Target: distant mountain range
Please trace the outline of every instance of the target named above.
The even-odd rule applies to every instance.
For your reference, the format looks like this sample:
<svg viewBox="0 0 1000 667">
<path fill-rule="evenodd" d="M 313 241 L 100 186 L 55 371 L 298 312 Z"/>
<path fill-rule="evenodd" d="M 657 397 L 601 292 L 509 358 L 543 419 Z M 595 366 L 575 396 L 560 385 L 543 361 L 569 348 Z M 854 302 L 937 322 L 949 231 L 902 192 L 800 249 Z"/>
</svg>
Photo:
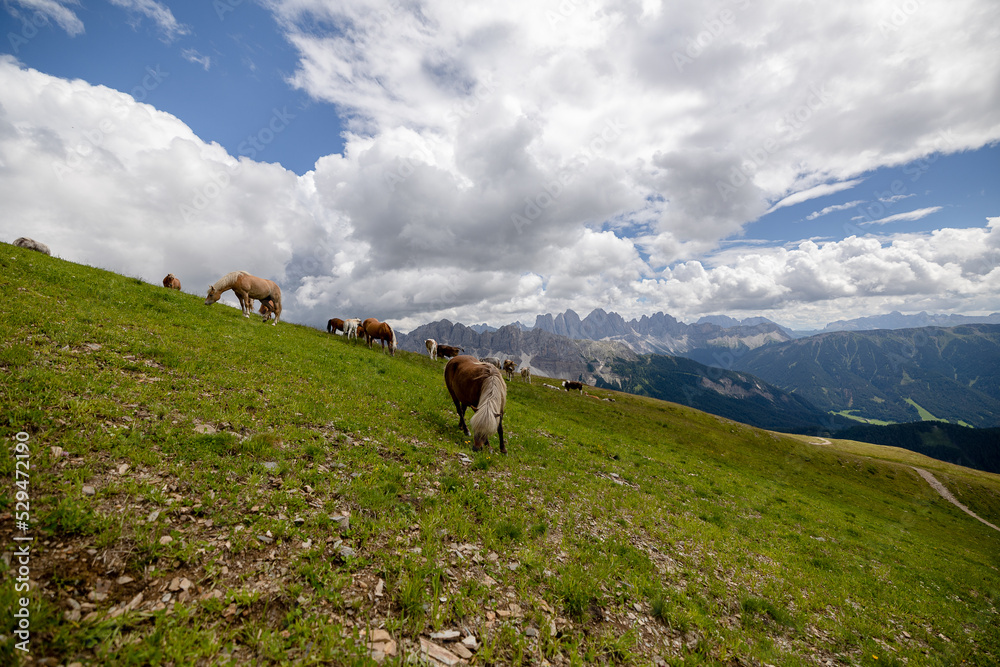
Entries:
<svg viewBox="0 0 1000 667">
<path fill-rule="evenodd" d="M 736 319 L 723 316 L 710 316 L 688 325 L 662 312 L 628 321 L 616 313 L 597 309 L 582 320 L 572 309 L 558 315 L 538 315 L 531 330 L 518 323 L 495 329 L 484 324 L 469 327 L 444 320 L 423 326 L 401 337 L 402 348 L 423 353 L 425 338 L 463 347 L 468 354 L 509 359 L 552 378 L 579 380 L 674 401 L 748 423 L 775 429 L 801 430 L 806 423 L 819 424 L 832 431 L 845 427 L 844 418 L 871 424 L 940 420 L 979 428 L 1000 426 L 1000 324 L 966 324 L 961 326 L 826 332 L 803 338 L 765 318 Z M 841 326 L 890 326 L 923 318 L 935 320 L 975 319 L 962 316 L 908 315 L 897 314 L 840 322 Z"/>
<path fill-rule="evenodd" d="M 549 314 L 536 316 L 534 328 L 573 339 L 616 341 L 625 344 L 635 352 L 685 356 L 710 365 L 717 356 L 725 360 L 733 350 L 750 350 L 770 343 L 790 341 L 794 336 L 777 324 L 763 318 L 756 318 L 751 322 L 726 326 L 710 321 L 701 321 L 695 324 L 686 324 L 663 312 L 626 321 L 620 314 L 597 309 L 582 320 L 572 309 L 555 316 Z"/>
<path fill-rule="evenodd" d="M 398 334 L 398 346 L 408 351 L 424 353 L 426 339 L 461 347 L 467 355 L 514 360 L 519 366 L 530 365 L 534 372 L 552 378 L 583 381 L 589 384 L 663 399 L 698 408 L 717 415 L 763 428 L 789 431 L 826 432 L 849 425 L 849 420 L 828 415 L 802 398 L 781 390 L 746 373 L 709 367 L 687 358 L 658 355 L 638 355 L 622 341 L 573 339 L 538 328 L 523 330 L 514 324 L 492 331 L 478 332 L 470 327 L 443 320 L 419 327 L 408 334 Z"/>
<path fill-rule="evenodd" d="M 925 312 L 912 315 L 904 315 L 896 311 L 888 314 L 831 322 L 824 328 L 823 332 L 844 331 L 860 331 L 880 329 L 903 329 L 935 326 L 940 327 L 952 327 L 967 324 L 1000 324 L 1000 312 L 984 316 L 971 316 L 952 314 L 929 314 Z"/>
<path fill-rule="evenodd" d="M 782 389 L 803 397 L 822 410 L 872 422 L 910 422 L 935 419 L 978 427 L 1000 426 L 1000 325 L 973 324 L 950 328 L 928 327 L 914 329 L 827 333 L 759 348 L 734 357 L 729 368 L 753 374 Z"/>
</svg>

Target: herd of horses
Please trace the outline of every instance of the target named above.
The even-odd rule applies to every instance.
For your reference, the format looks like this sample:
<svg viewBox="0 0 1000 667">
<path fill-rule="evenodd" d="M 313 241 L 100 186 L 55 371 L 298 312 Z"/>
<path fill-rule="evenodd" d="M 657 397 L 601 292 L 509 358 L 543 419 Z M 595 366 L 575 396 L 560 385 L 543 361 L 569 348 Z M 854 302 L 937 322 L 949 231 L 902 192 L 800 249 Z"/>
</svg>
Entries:
<svg viewBox="0 0 1000 667">
<path fill-rule="evenodd" d="M 494 357 L 477 358 L 463 353 L 463 348 L 439 343 L 429 338 L 425 343 L 430 359 L 447 358 L 444 374 L 446 387 L 453 401 L 459 417 L 459 426 L 465 434 L 473 437 L 473 451 L 480 451 L 494 432 L 498 434 L 500 452 L 506 454 L 502 423 L 505 409 L 507 388 L 502 372 L 509 382 L 518 371 L 516 362 L 508 359 L 502 362 Z M 244 317 L 249 318 L 253 310 L 254 299 L 260 302 L 259 312 L 266 323 L 273 318 L 273 326 L 278 323 L 282 311 L 280 287 L 273 281 L 255 276 L 245 271 L 231 271 L 210 286 L 204 303 L 209 306 L 219 301 L 224 292 L 232 289 L 238 300 Z M 376 339 L 384 352 L 387 342 L 390 356 L 394 356 L 397 348 L 396 334 L 390 325 L 375 318 L 357 318 L 347 319 L 331 318 L 326 325 L 328 333 L 342 332 L 348 339 L 364 339 L 370 349 Z M 180 280 L 171 272 L 162 280 L 165 288 L 181 290 Z M 531 383 L 530 366 L 520 370 L 522 379 Z M 563 382 L 564 388 L 582 389 L 582 383 Z M 468 408 L 472 408 L 474 415 L 466 425 L 465 414 Z"/>
</svg>

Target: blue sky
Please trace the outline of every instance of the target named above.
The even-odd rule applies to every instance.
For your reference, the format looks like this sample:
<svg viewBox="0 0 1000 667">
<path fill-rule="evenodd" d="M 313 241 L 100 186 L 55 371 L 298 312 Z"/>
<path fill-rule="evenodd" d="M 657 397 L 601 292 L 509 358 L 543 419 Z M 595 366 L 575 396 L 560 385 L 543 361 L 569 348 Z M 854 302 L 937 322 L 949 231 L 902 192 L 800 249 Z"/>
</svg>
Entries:
<svg viewBox="0 0 1000 667">
<path fill-rule="evenodd" d="M 240 267 L 281 282 L 289 320 L 320 325 L 332 316 L 378 316 L 406 329 L 438 318 L 498 325 L 572 308 L 582 315 L 597 307 L 634 317 L 661 310 L 689 322 L 703 315 L 764 316 L 794 328 L 817 328 L 833 320 L 899 310 L 974 314 L 1000 311 L 1000 6 L 985 0 L 950 3 L 847 2 L 836 6 L 730 0 L 526 2 L 494 7 L 429 0 L 415 3 L 309 0 L 6 0 L 0 7 L 0 185 L 2 240 L 28 234 L 50 244 L 60 256 L 157 281 L 171 271 L 195 294 L 225 271 Z"/>
</svg>

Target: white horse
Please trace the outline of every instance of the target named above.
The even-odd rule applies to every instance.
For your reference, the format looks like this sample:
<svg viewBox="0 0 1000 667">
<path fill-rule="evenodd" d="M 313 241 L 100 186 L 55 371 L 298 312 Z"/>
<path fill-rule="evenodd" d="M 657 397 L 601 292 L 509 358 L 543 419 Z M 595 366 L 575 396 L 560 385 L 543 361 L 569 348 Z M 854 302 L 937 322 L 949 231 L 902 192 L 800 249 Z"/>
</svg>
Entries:
<svg viewBox="0 0 1000 667">
<path fill-rule="evenodd" d="M 352 337 L 357 339 L 358 335 L 358 328 L 362 321 L 358 318 L 344 320 L 344 333 L 349 341 Z"/>
<path fill-rule="evenodd" d="M 437 342 L 433 339 L 425 339 L 425 345 L 431 360 L 436 360 L 437 356 Z"/>
</svg>

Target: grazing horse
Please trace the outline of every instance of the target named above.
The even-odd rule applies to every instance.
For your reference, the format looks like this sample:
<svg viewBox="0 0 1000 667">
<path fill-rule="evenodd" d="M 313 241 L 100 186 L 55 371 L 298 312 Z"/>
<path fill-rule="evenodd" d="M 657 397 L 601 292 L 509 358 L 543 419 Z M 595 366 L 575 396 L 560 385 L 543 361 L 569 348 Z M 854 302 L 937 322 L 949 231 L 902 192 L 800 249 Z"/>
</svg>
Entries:
<svg viewBox="0 0 1000 667">
<path fill-rule="evenodd" d="M 437 342 L 433 339 L 425 339 L 425 346 L 432 361 L 437 359 Z"/>
<path fill-rule="evenodd" d="M 337 318 L 333 318 L 328 321 L 327 326 L 327 330 L 329 334 L 334 334 L 338 331 L 346 333 L 345 328 L 345 321 L 341 319 Z"/>
<path fill-rule="evenodd" d="M 579 390 L 582 395 L 583 389 L 584 384 L 578 381 L 563 381 L 562 385 L 567 391 L 574 390 Z"/>
<path fill-rule="evenodd" d="M 385 346 L 385 342 L 389 341 L 389 350 L 390 356 L 394 356 L 397 346 L 397 340 L 394 332 L 388 323 L 379 321 L 375 318 L 366 318 L 362 324 L 367 342 L 370 349 L 374 340 L 379 339 L 384 352 Z"/>
<path fill-rule="evenodd" d="M 181 283 L 179 279 L 171 273 L 168 273 L 166 277 L 163 280 L 163 286 L 170 289 L 181 290 Z"/>
<path fill-rule="evenodd" d="M 502 423 L 506 400 L 506 385 L 499 371 L 490 364 L 479 362 L 473 356 L 461 355 L 449 360 L 445 368 L 445 382 L 460 418 L 459 426 L 466 435 L 470 434 L 464 418 L 466 408 L 472 407 L 475 413 L 470 420 L 473 438 L 473 451 L 480 451 L 483 445 L 487 445 L 489 436 L 496 431 L 499 435 L 499 446 L 502 453 L 506 454 Z"/>
<path fill-rule="evenodd" d="M 264 322 L 267 322 L 275 313 L 273 301 L 269 300 L 261 301 L 259 309 L 259 313 L 264 317 Z"/>
<path fill-rule="evenodd" d="M 531 375 L 530 366 L 521 369 L 520 374 L 523 380 L 530 384 L 531 380 Z"/>
<path fill-rule="evenodd" d="M 254 276 L 244 271 L 234 271 L 225 275 L 209 287 L 205 305 L 211 305 L 218 301 L 226 290 L 232 289 L 239 300 L 244 317 L 249 317 L 253 309 L 252 301 L 256 299 L 267 303 L 275 318 L 273 324 L 277 325 L 282 309 L 280 288 L 273 281 Z M 271 313 L 264 318 L 269 318 Z"/>
<path fill-rule="evenodd" d="M 352 338 L 358 338 L 358 333 L 361 322 L 361 320 L 357 318 L 350 319 L 344 320 L 344 331 L 349 341 Z"/>
<path fill-rule="evenodd" d="M 517 371 L 517 364 L 513 361 L 508 359 L 503 362 L 502 369 L 508 381 L 512 380 L 513 373 Z"/>
<path fill-rule="evenodd" d="M 499 370 L 503 368 L 498 358 L 492 357 L 483 357 L 478 360 L 483 363 L 488 363 L 494 366 Z"/>
<path fill-rule="evenodd" d="M 452 358 L 460 354 L 463 350 L 462 348 L 448 345 L 438 344 L 437 347 L 437 357 L 446 358 Z"/>
</svg>

